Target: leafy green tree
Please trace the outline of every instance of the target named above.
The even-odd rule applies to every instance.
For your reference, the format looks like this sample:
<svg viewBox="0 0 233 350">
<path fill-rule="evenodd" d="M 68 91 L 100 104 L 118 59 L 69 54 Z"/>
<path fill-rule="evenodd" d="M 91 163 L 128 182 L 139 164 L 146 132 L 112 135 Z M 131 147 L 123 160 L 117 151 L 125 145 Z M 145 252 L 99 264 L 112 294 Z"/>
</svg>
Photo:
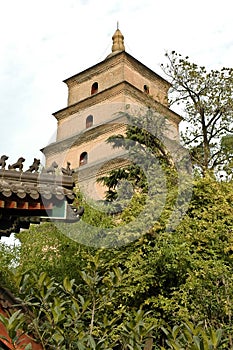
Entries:
<svg viewBox="0 0 233 350">
<path fill-rule="evenodd" d="M 14 284 L 12 280 L 12 276 L 19 262 L 19 253 L 18 255 L 19 248 L 18 246 L 14 246 L 5 244 L 0 242 L 0 262 L 1 260 L 0 269 L 0 276 L 1 286 L 10 288 L 13 292 L 14 288 Z"/>
<path fill-rule="evenodd" d="M 120 305 L 113 310 L 112 307 L 121 278 L 121 270 L 117 267 L 111 268 L 101 259 L 100 252 L 93 256 L 89 256 L 88 263 L 85 270 L 80 271 L 82 283 L 76 284 L 75 280 L 65 277 L 62 283 L 56 282 L 54 278 L 49 277 L 46 273 L 37 274 L 33 272 L 17 275 L 15 280 L 19 289 L 21 298 L 29 311 L 23 315 L 20 313 L 14 314 L 9 319 L 5 318 L 0 320 L 6 325 L 11 324 L 11 318 L 17 325 L 17 319 L 20 329 L 24 328 L 33 335 L 38 342 L 42 345 L 43 349 L 53 349 L 60 350 L 77 349 L 82 350 L 86 349 L 100 350 L 135 349 L 142 350 L 153 329 L 151 323 L 147 321 L 147 314 L 141 310 L 132 309 L 130 313 L 125 312 L 124 305 Z M 8 334 L 14 338 L 16 334 L 12 332 Z"/>
<path fill-rule="evenodd" d="M 124 225 L 126 226 L 118 229 L 124 237 L 128 237 L 129 231 L 137 238 L 140 234 L 144 234 L 156 224 L 171 229 L 183 214 L 187 208 L 188 201 L 191 197 L 191 190 L 192 186 L 190 172 L 191 165 L 188 153 L 184 149 L 177 141 L 168 137 L 169 131 L 169 122 L 164 116 L 150 108 L 138 110 L 133 114 L 122 113 L 122 117 L 127 118 L 126 129 L 125 135 L 116 135 L 109 138 L 107 142 L 111 144 L 113 148 L 123 147 L 127 152 L 128 166 L 118 169 L 114 169 L 108 174 L 97 180 L 109 188 L 106 193 L 107 200 L 113 201 L 112 207 L 117 209 L 119 214 L 122 210 L 122 214 L 117 217 L 117 226 Z M 130 222 L 131 225 L 125 225 Z"/>
<path fill-rule="evenodd" d="M 227 156 L 232 153 L 233 147 L 233 137 L 230 135 L 226 135 L 228 136 L 224 136 L 221 141 L 221 148 L 223 153 Z M 228 160 L 223 168 L 223 169 L 227 175 L 227 177 L 225 176 L 226 179 L 231 179 L 231 177 L 233 170 L 233 161 L 232 157 L 229 157 Z M 222 175 L 220 175 L 220 178 L 225 177 Z"/>
<path fill-rule="evenodd" d="M 167 146 L 171 146 L 172 141 L 166 137 L 167 129 L 166 118 L 160 115 L 148 107 L 146 110 L 138 111 L 138 115 L 135 116 L 127 113 L 118 113 L 127 119 L 126 126 L 126 131 L 125 135 L 114 135 L 108 138 L 107 142 L 114 148 L 124 148 L 128 153 L 129 164 L 123 168 L 115 169 L 105 176 L 99 178 L 97 181 L 103 183 L 108 189 L 106 193 L 106 199 L 111 201 L 117 198 L 123 199 L 127 199 L 131 197 L 132 193 L 147 193 L 150 188 L 156 186 L 149 181 L 153 171 L 156 177 L 155 164 L 161 166 L 165 172 L 167 171 L 166 175 L 171 172 L 175 181 L 175 165 L 174 160 Z M 172 147 L 179 151 L 178 145 L 174 140 Z M 133 191 L 126 185 L 131 182 Z"/>
<path fill-rule="evenodd" d="M 82 205 L 85 209 L 82 220 L 75 224 L 53 222 L 47 223 L 43 223 L 39 225 L 31 225 L 29 230 L 22 230 L 17 236 L 21 244 L 18 249 L 18 262 L 17 271 L 23 272 L 31 270 L 38 273 L 46 271 L 50 277 L 55 276 L 57 281 L 63 281 L 65 275 L 66 276 L 77 281 L 80 279 L 79 271 L 85 267 L 87 263 L 87 254 L 95 254 L 95 250 L 92 247 L 93 236 L 86 227 L 110 227 L 114 226 L 112 218 L 104 212 L 99 211 L 93 207 L 83 199 L 81 194 L 77 191 L 77 198 L 78 206 Z"/>
<path fill-rule="evenodd" d="M 184 349 L 189 350 L 216 350 L 225 349 L 225 346 L 228 340 L 226 336 L 225 337 L 221 328 L 216 330 L 212 327 L 206 327 L 201 323 L 195 325 L 191 322 L 187 322 L 179 326 L 177 325 L 172 328 L 168 329 L 162 328 L 167 337 L 166 342 L 169 347 L 169 349 L 178 350 Z M 162 346 L 161 350 L 165 350 L 166 348 Z"/>
<path fill-rule="evenodd" d="M 123 276 L 121 285 L 118 291 L 121 302 L 125 305 L 126 309 L 143 307 L 144 310 L 151 311 L 151 318 L 156 329 L 163 325 L 174 325 L 188 319 L 196 323 L 201 322 L 215 328 L 223 328 L 229 336 L 229 344 L 225 347 L 230 349 L 233 345 L 231 337 L 232 331 L 232 314 L 233 280 L 232 275 L 233 261 L 232 257 L 233 189 L 233 183 L 218 182 L 210 178 L 207 177 L 195 180 L 192 199 L 187 213 L 175 231 L 165 231 L 163 226 L 157 225 L 148 233 L 135 242 L 121 250 L 109 263 L 121 267 Z M 158 344 L 162 341 L 157 332 L 156 337 Z"/>
<path fill-rule="evenodd" d="M 84 259 L 82 255 L 83 251 L 82 247 L 76 242 L 66 237 L 54 223 L 44 223 L 39 225 L 31 225 L 30 229 L 28 230 L 21 231 L 17 236 L 21 243 L 19 248 L 18 263 L 17 271 L 23 273 L 30 270 L 38 273 L 46 272 L 51 276 L 56 276 L 57 281 L 62 281 L 65 275 L 71 278 L 79 278 L 79 270 L 82 269 Z"/>
<path fill-rule="evenodd" d="M 233 138 L 232 122 L 233 114 L 233 68 L 223 68 L 220 70 L 212 70 L 208 71 L 205 67 L 190 62 L 188 57 L 184 58 L 174 51 L 166 55 L 168 60 L 168 64 L 162 64 L 161 66 L 172 85 L 170 102 L 170 106 L 174 106 L 181 105 L 184 112 L 184 117 L 187 122 L 187 128 L 182 134 L 184 144 L 189 148 L 194 164 L 200 169 L 202 174 L 206 174 L 209 171 L 217 171 L 223 168 L 227 169 L 227 165 L 233 160 L 233 151 L 232 147 L 223 147 L 224 137 Z"/>
</svg>

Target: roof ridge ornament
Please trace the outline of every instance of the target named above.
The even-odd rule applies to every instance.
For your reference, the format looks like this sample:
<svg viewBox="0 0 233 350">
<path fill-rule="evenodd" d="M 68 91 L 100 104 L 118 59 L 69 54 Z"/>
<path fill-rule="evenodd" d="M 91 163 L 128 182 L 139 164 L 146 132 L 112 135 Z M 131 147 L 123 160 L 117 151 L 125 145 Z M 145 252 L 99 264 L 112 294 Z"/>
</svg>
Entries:
<svg viewBox="0 0 233 350">
<path fill-rule="evenodd" d="M 23 164 L 26 158 L 20 157 L 17 162 L 11 165 L 6 170 L 6 162 L 9 157 L 4 154 L 0 158 L 0 240 L 2 236 L 9 236 L 13 232 L 18 233 L 21 229 L 28 229 L 31 223 L 36 224 L 46 221 L 56 221 L 72 223 L 79 221 L 84 212 L 84 207 L 78 207 L 74 201 L 76 197 L 75 190 L 75 172 L 71 167 L 71 163 L 67 162 L 66 168 L 58 169 L 58 165 L 55 161 L 47 168 L 39 169 L 40 164 L 40 160 L 35 158 L 33 163 L 26 172 L 23 169 Z"/>
</svg>

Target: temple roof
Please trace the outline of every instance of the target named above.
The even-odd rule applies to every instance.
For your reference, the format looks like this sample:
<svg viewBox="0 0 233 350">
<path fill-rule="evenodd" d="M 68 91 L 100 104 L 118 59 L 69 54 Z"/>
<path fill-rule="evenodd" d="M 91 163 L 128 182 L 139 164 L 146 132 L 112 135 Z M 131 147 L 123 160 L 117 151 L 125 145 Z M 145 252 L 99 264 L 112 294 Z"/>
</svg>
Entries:
<svg viewBox="0 0 233 350">
<path fill-rule="evenodd" d="M 19 199 L 23 199 L 27 197 L 37 200 L 40 196 L 46 199 L 51 199 L 54 195 L 58 200 L 62 200 L 66 197 L 70 199 L 74 199 L 73 186 L 73 180 L 71 176 L 57 176 L 49 174 L 29 173 L 24 172 L 24 173 L 12 170 L 0 170 L 0 199 L 3 198 L 8 199 L 13 196 L 17 197 Z"/>
<path fill-rule="evenodd" d="M 31 223 L 39 223 L 42 221 L 48 221 L 53 219 L 57 220 L 61 220 L 65 222 L 77 222 L 83 213 L 83 208 L 78 209 L 72 206 L 75 197 L 74 188 L 75 185 L 73 175 L 73 170 L 70 169 L 69 161 L 66 168 L 61 168 L 61 174 L 59 174 L 58 165 L 54 162 L 50 167 L 43 169 L 38 173 L 39 160 L 35 159 L 33 165 L 31 165 L 27 171 L 23 171 L 23 166 L 24 158 L 20 157 L 17 162 L 11 165 L 6 169 L 7 156 L 3 155 L 0 160 L 0 236 L 8 236 L 13 232 L 18 233 L 22 227 L 28 229 Z"/>
</svg>

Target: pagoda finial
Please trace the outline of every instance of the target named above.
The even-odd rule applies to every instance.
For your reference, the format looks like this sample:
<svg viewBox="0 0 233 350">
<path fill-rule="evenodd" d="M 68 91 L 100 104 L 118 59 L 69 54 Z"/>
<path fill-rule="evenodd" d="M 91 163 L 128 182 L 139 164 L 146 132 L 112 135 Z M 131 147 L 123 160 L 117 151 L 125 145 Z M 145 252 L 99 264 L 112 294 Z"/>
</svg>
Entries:
<svg viewBox="0 0 233 350">
<path fill-rule="evenodd" d="M 117 29 L 114 34 L 112 38 L 113 42 L 112 49 L 112 53 L 123 51 L 125 51 L 124 41 L 124 37 L 119 29 L 119 23 L 117 20 Z"/>
</svg>

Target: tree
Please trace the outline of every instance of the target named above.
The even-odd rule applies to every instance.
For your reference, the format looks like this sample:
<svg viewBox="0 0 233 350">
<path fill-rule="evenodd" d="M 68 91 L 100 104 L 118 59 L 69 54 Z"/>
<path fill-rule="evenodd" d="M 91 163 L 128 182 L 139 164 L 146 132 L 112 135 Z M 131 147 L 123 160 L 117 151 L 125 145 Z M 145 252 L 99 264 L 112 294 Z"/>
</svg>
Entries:
<svg viewBox="0 0 233 350">
<path fill-rule="evenodd" d="M 194 323 L 202 322 L 206 325 L 216 328 L 223 328 L 229 336 L 229 342 L 226 348 L 230 349 L 233 345 L 231 336 L 232 332 L 232 312 L 233 284 L 232 271 L 233 265 L 232 244 L 233 240 L 232 231 L 233 216 L 232 212 L 233 194 L 233 183 L 218 182 L 210 178 L 207 177 L 195 180 L 192 199 L 187 213 L 174 232 L 165 231 L 163 227 L 154 227 L 152 232 L 145 235 L 129 246 L 122 249 L 110 263 L 114 266 L 120 264 L 123 276 L 121 287 L 119 291 L 120 299 L 127 309 L 133 306 L 137 308 L 141 306 L 144 310 L 152 312 L 151 317 L 156 329 L 162 326 L 173 326 L 190 319 Z M 157 344 L 161 341 L 161 335 L 157 334 Z"/>
<path fill-rule="evenodd" d="M 233 116 L 233 68 L 223 68 L 220 70 L 211 70 L 208 72 L 204 66 L 198 66 L 197 64 L 189 62 L 188 57 L 184 58 L 173 50 L 170 54 L 165 54 L 168 59 L 168 64 L 161 66 L 164 72 L 172 84 L 171 93 L 170 106 L 176 106 L 180 104 L 183 108 L 185 121 L 188 122 L 186 130 L 182 133 L 183 142 L 189 149 L 194 163 L 200 170 L 204 176 L 208 171 L 212 172 L 216 172 L 224 168 L 227 169 L 227 165 L 233 160 L 233 148 L 222 147 L 224 141 L 224 137 L 233 138 L 233 132 L 232 124 Z"/>
<path fill-rule="evenodd" d="M 164 229 L 173 229 L 187 210 L 192 191 L 192 185 L 191 164 L 188 152 L 175 140 L 169 137 L 169 132 L 170 122 L 166 117 L 148 107 L 148 108 L 137 109 L 135 114 L 122 112 L 123 116 L 127 118 L 126 129 L 125 135 L 118 135 L 110 137 L 107 142 L 111 144 L 113 148 L 123 147 L 128 151 L 127 156 L 130 161 L 127 167 L 111 170 L 113 171 L 97 180 L 108 187 L 106 198 L 113 202 L 113 208 L 115 207 L 119 210 L 118 213 L 122 210 L 121 220 L 127 220 L 131 217 L 130 227 L 126 225 L 121 229 L 120 227 L 117 233 L 127 238 L 128 232 L 135 239 L 149 231 L 155 224 L 162 225 Z"/>
<path fill-rule="evenodd" d="M 114 169 L 108 174 L 96 180 L 103 183 L 108 189 L 106 193 L 106 199 L 111 201 L 119 197 L 120 192 L 126 198 L 131 197 L 132 193 L 147 193 L 150 187 L 157 191 L 158 182 L 156 185 L 151 183 L 152 172 L 154 177 L 159 174 L 156 170 L 161 166 L 166 173 L 166 177 L 171 172 L 173 176 L 173 185 L 175 185 L 176 173 L 174 156 L 171 152 L 172 146 L 178 153 L 180 146 L 175 142 L 168 139 L 166 135 L 168 127 L 166 117 L 158 114 L 150 108 L 146 108 L 141 111 L 137 111 L 137 115 L 133 115 L 125 112 L 119 113 L 119 116 L 123 115 L 126 119 L 126 131 L 125 135 L 114 135 L 108 138 L 107 142 L 114 148 L 118 148 L 123 147 L 128 153 L 129 164 L 123 168 Z M 133 192 L 126 187 L 127 182 L 131 183 L 133 188 Z"/>
<path fill-rule="evenodd" d="M 14 283 L 12 280 L 12 276 L 19 262 L 19 247 L 14 245 L 8 245 L 0 242 L 0 262 L 1 260 L 0 269 L 0 276 L 1 286 L 11 288 L 9 289 L 14 290 Z"/>
<path fill-rule="evenodd" d="M 21 243 L 18 250 L 18 261 L 17 272 L 21 271 L 23 273 L 30 270 L 38 273 L 47 272 L 51 276 L 56 276 L 56 280 L 61 282 L 65 275 L 72 279 L 73 278 L 78 279 L 79 274 L 79 270 L 83 265 L 83 251 L 82 246 L 66 237 L 53 223 L 43 223 L 39 225 L 32 225 L 29 230 L 24 230 L 17 234 L 17 236 Z"/>
<path fill-rule="evenodd" d="M 121 278 L 121 271 L 118 267 L 110 268 L 100 256 L 101 250 L 93 256 L 89 255 L 86 269 L 79 271 L 81 279 L 78 285 L 74 279 L 65 278 L 61 283 L 55 281 L 55 277 L 49 277 L 47 273 L 39 273 L 32 272 L 15 275 L 15 281 L 19 289 L 19 294 L 27 312 L 18 312 L 9 317 L 1 316 L 0 320 L 7 328 L 10 338 L 15 344 L 18 340 L 17 331 L 30 331 L 30 336 L 39 342 L 43 349 L 50 350 L 102 350 L 132 349 L 143 350 L 148 338 L 151 333 L 153 326 L 147 318 L 148 313 L 133 308 L 129 314 L 124 309 L 124 305 L 120 305 L 113 310 L 112 307 Z"/>
</svg>

